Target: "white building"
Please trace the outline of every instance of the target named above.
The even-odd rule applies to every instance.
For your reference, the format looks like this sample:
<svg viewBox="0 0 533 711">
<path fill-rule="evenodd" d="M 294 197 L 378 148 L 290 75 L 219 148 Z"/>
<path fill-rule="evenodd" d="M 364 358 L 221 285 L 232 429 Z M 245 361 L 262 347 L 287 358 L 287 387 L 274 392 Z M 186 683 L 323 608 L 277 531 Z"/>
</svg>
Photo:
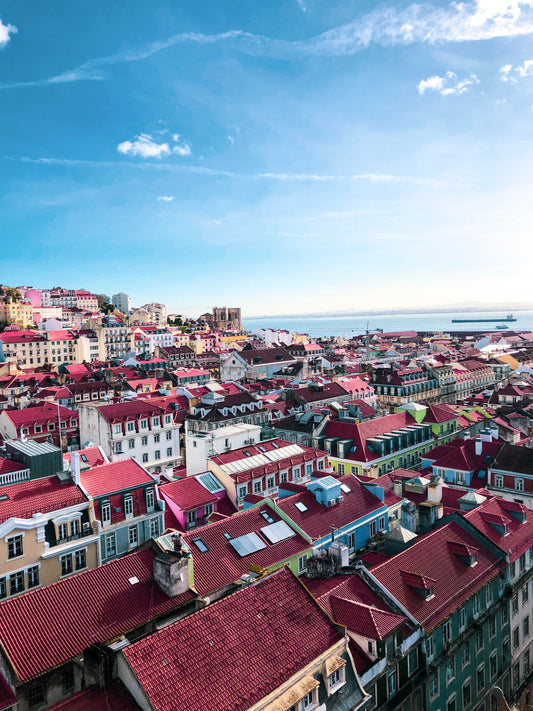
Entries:
<svg viewBox="0 0 533 711">
<path fill-rule="evenodd" d="M 131 299 L 129 295 L 120 291 L 119 293 L 113 295 L 111 301 L 112 303 L 118 310 L 127 315 L 129 315 L 131 308 Z"/>
<path fill-rule="evenodd" d="M 100 446 L 110 461 L 133 458 L 146 469 L 151 472 L 159 472 L 167 468 L 173 468 L 181 463 L 179 435 L 181 424 L 175 421 L 176 412 L 172 411 L 167 412 L 163 408 L 144 400 L 132 400 L 109 405 L 80 405 L 80 438 L 82 442 L 90 441 Z"/>
<path fill-rule="evenodd" d="M 185 451 L 187 471 L 187 475 L 191 476 L 206 471 L 208 467 L 208 459 L 213 456 L 237 449 L 252 444 L 260 442 L 261 426 L 241 423 L 209 431 L 190 432 L 186 430 L 185 441 Z"/>
</svg>

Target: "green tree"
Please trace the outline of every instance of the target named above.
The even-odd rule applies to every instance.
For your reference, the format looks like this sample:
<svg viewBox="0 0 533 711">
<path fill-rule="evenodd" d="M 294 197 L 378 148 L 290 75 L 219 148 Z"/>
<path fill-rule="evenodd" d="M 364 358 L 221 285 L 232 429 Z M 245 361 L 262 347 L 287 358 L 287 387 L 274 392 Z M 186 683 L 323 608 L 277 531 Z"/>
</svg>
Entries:
<svg viewBox="0 0 533 711">
<path fill-rule="evenodd" d="M 103 311 L 105 306 L 110 303 L 110 298 L 108 295 L 102 294 L 96 294 L 97 299 L 98 303 L 98 307 L 100 311 Z"/>
</svg>

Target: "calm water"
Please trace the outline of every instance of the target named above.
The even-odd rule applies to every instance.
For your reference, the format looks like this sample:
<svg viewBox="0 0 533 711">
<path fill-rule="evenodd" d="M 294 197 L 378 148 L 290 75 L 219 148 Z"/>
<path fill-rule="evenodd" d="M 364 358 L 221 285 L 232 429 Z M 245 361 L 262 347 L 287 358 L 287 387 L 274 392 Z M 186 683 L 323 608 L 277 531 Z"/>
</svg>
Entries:
<svg viewBox="0 0 533 711">
<path fill-rule="evenodd" d="M 275 317 L 256 319 L 243 319 L 244 329 L 251 330 L 261 328 L 284 329 L 293 332 L 306 333 L 313 337 L 340 336 L 345 335 L 349 336 L 364 333 L 367 326 L 371 331 L 380 328 L 386 331 L 402 331 L 406 330 L 447 332 L 452 331 L 484 331 L 495 330 L 498 323 L 452 323 L 451 318 L 505 318 L 507 311 L 494 312 L 419 314 L 369 315 L 326 317 L 293 317 L 289 318 Z M 518 321 L 502 325 L 508 325 L 508 329 L 501 331 L 502 335 L 513 329 L 533 331 L 533 310 L 513 312 Z"/>
</svg>

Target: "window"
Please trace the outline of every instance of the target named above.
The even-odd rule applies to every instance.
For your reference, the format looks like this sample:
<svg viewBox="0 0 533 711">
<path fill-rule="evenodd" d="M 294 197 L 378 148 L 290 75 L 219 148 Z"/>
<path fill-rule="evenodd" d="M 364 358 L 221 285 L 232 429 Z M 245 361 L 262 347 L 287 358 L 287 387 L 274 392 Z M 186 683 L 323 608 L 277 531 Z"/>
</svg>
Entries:
<svg viewBox="0 0 533 711">
<path fill-rule="evenodd" d="M 38 587 L 39 583 L 39 566 L 35 565 L 27 569 L 27 584 L 28 588 Z"/>
<path fill-rule="evenodd" d="M 426 643 L 427 655 L 428 659 L 432 659 L 434 657 L 435 651 L 435 644 L 434 635 L 430 635 L 427 639 Z"/>
<path fill-rule="evenodd" d="M 312 706 L 314 702 L 314 694 L 312 690 L 311 692 L 307 693 L 302 699 L 302 710 L 306 710 Z"/>
<path fill-rule="evenodd" d="M 492 639 L 496 634 L 496 616 L 494 615 L 490 618 L 489 623 L 489 638 Z"/>
<path fill-rule="evenodd" d="M 157 538 L 159 535 L 159 518 L 155 518 L 150 520 L 150 537 L 153 538 Z"/>
<path fill-rule="evenodd" d="M 523 659 L 523 674 L 525 678 L 529 675 L 530 669 L 530 656 L 529 649 L 524 652 Z"/>
<path fill-rule="evenodd" d="M 206 518 L 212 514 L 214 509 L 214 506 L 211 502 L 210 504 L 206 504 L 204 508 L 204 517 L 206 517 Z"/>
<path fill-rule="evenodd" d="M 462 689 L 463 709 L 467 707 L 471 702 L 471 684 L 469 679 L 463 686 Z"/>
<path fill-rule="evenodd" d="M 134 449 L 135 447 L 135 440 L 131 439 L 128 442 L 129 449 Z"/>
<path fill-rule="evenodd" d="M 530 619 L 528 614 L 523 620 L 523 638 L 526 639 L 529 635 L 529 623 Z"/>
<path fill-rule="evenodd" d="M 46 699 L 44 691 L 44 688 L 42 684 L 37 685 L 33 686 L 28 690 L 28 704 L 30 708 L 33 708 L 40 705 L 45 703 Z"/>
<path fill-rule="evenodd" d="M 484 631 L 480 630 L 476 633 L 476 653 L 479 653 L 483 648 L 484 643 L 483 636 L 483 632 Z"/>
<path fill-rule="evenodd" d="M 512 598 L 512 604 L 511 602 L 512 611 L 512 615 L 515 616 L 518 612 L 518 596 L 516 593 Z"/>
<path fill-rule="evenodd" d="M 74 556 L 75 560 L 75 567 L 76 571 L 86 568 L 86 550 L 82 549 L 75 552 Z"/>
<path fill-rule="evenodd" d="M 418 669 L 418 648 L 417 648 L 409 652 L 408 657 L 408 674 L 411 675 Z"/>
<path fill-rule="evenodd" d="M 470 663 L 470 650 L 469 643 L 465 643 L 461 648 L 461 665 L 463 669 L 466 666 Z"/>
<path fill-rule="evenodd" d="M 378 521 L 378 527 L 380 531 L 383 531 L 385 528 L 385 517 L 380 517 Z"/>
<path fill-rule="evenodd" d="M 448 660 L 446 667 L 446 682 L 447 684 L 451 682 L 455 677 L 455 659 L 453 656 L 452 658 Z"/>
<path fill-rule="evenodd" d="M 24 571 L 18 571 L 9 576 L 10 588 L 10 595 L 13 595 L 17 593 L 22 592 L 25 588 Z"/>
<path fill-rule="evenodd" d="M 437 672 L 430 677 L 429 684 L 429 688 L 430 698 L 436 697 L 439 693 L 439 677 Z"/>
<path fill-rule="evenodd" d="M 253 485 L 253 490 L 255 494 L 261 493 L 262 489 L 262 482 L 260 481 L 255 481 Z"/>
<path fill-rule="evenodd" d="M 196 509 L 194 509 L 187 512 L 187 520 L 188 528 L 195 527 L 197 518 Z"/>
<path fill-rule="evenodd" d="M 307 556 L 303 555 L 298 558 L 298 572 L 299 574 L 304 572 L 307 568 Z"/>
<path fill-rule="evenodd" d="M 172 438 L 172 433 L 171 431 L 167 431 L 166 434 L 166 438 L 167 440 L 171 440 Z"/>
<path fill-rule="evenodd" d="M 493 598 L 492 587 L 490 583 L 489 583 L 486 588 L 486 606 L 488 607 L 492 604 Z"/>
<path fill-rule="evenodd" d="M 49 423 L 47 426 L 48 431 L 54 431 L 55 429 L 55 424 L 53 423 Z"/>
<path fill-rule="evenodd" d="M 75 538 L 79 537 L 80 531 L 80 520 L 78 519 L 73 519 L 70 523 L 70 528 L 71 538 Z"/>
<path fill-rule="evenodd" d="M 73 568 L 72 555 L 68 554 L 60 557 L 61 569 L 61 575 L 64 576 L 69 574 L 73 572 Z"/>
<path fill-rule="evenodd" d="M 522 591 L 522 605 L 524 605 L 527 603 L 529 595 L 528 594 L 529 592 L 528 587 L 529 589 L 529 584 L 527 583 L 523 586 Z"/>
<path fill-rule="evenodd" d="M 494 680 L 497 675 L 497 651 L 495 650 L 491 655 L 489 660 L 489 664 L 490 676 L 491 680 Z"/>
<path fill-rule="evenodd" d="M 474 596 L 473 613 L 476 618 L 481 612 L 482 607 L 481 592 Z"/>
<path fill-rule="evenodd" d="M 287 482 L 287 472 L 282 472 L 280 475 L 280 483 L 284 483 Z"/>
<path fill-rule="evenodd" d="M 442 629 L 443 641 L 444 644 L 448 643 L 451 640 L 452 636 L 452 623 L 451 619 L 448 619 L 444 624 Z"/>
<path fill-rule="evenodd" d="M 124 497 L 124 511 L 126 518 L 130 518 L 133 517 L 134 513 L 133 501 L 133 497 L 128 495 Z"/>
<path fill-rule="evenodd" d="M 333 672 L 328 678 L 328 685 L 329 691 L 333 689 L 344 681 L 343 667 L 340 667 Z"/>
<path fill-rule="evenodd" d="M 103 526 L 107 525 L 111 523 L 111 506 L 109 502 L 101 503 L 100 510 L 101 508 L 101 518 Z"/>
<path fill-rule="evenodd" d="M 524 480 L 521 478 L 516 478 L 515 481 L 515 490 L 520 491 L 524 491 Z"/>
<path fill-rule="evenodd" d="M 239 487 L 239 493 L 238 495 L 240 499 L 244 499 L 246 497 L 247 493 L 247 487 Z"/>
<path fill-rule="evenodd" d="M 108 557 L 114 556 L 116 553 L 116 548 L 115 533 L 108 533 L 105 537 L 105 556 Z"/>
<path fill-rule="evenodd" d="M 526 566 L 526 556 L 524 552 L 520 557 L 519 560 L 519 565 L 520 571 L 522 574 L 525 570 Z"/>
<path fill-rule="evenodd" d="M 514 689 L 518 689 L 520 676 L 520 666 L 518 662 L 513 666 L 512 673 L 513 681 L 513 685 Z"/>
<path fill-rule="evenodd" d="M 157 433 L 153 435 L 154 439 L 154 443 L 159 443 L 160 441 L 160 435 L 161 434 Z"/>
<path fill-rule="evenodd" d="M 393 695 L 397 692 L 397 670 L 395 669 L 388 674 L 388 689 L 389 697 Z"/>
<path fill-rule="evenodd" d="M 147 463 L 148 461 L 148 455 L 147 453 L 143 453 L 142 458 L 143 463 Z"/>
<path fill-rule="evenodd" d="M 35 433 L 41 433 L 42 431 L 42 426 L 40 425 L 35 425 L 34 428 Z M 26 434 L 27 434 L 27 430 L 25 433 L 23 429 L 23 433 Z"/>
<path fill-rule="evenodd" d="M 130 548 L 136 546 L 138 543 L 138 532 L 137 527 L 138 526 L 134 525 L 129 527 L 128 532 L 129 546 Z"/>
<path fill-rule="evenodd" d="M 171 423 L 171 415 L 165 415 L 164 418 L 164 424 L 166 425 L 170 425 Z"/>
<path fill-rule="evenodd" d="M 160 425 L 160 418 L 158 415 L 157 417 L 153 417 L 152 422 L 152 426 L 155 427 L 159 427 Z"/>
<path fill-rule="evenodd" d="M 482 691 L 483 689 L 485 684 L 484 665 L 482 665 L 478 668 L 476 676 L 476 685 L 478 696 Z"/>
<path fill-rule="evenodd" d="M 345 473 L 345 465 L 342 463 L 338 463 L 337 466 L 337 473 L 340 475 L 344 475 Z"/>
<path fill-rule="evenodd" d="M 23 555 L 23 536 L 24 535 L 20 534 L 7 539 L 8 547 L 8 559 L 12 559 Z"/>
<path fill-rule="evenodd" d="M 122 425 L 120 424 L 116 424 L 114 425 L 113 426 L 113 434 L 121 434 L 122 432 Z"/>
<path fill-rule="evenodd" d="M 74 670 L 72 666 L 63 669 L 63 682 L 62 684 L 63 688 L 63 692 L 66 694 L 73 691 L 75 683 L 74 676 Z"/>
<path fill-rule="evenodd" d="M 513 631 L 512 635 L 513 645 L 513 650 L 516 650 L 519 646 L 519 627 L 516 627 Z"/>
<path fill-rule="evenodd" d="M 148 423 L 147 419 L 141 419 L 140 422 L 140 427 L 141 429 L 145 429 L 148 427 Z"/>
<path fill-rule="evenodd" d="M 460 610 L 459 615 L 459 626 L 461 631 L 465 629 L 466 627 L 466 606 L 462 606 Z"/>
<path fill-rule="evenodd" d="M 122 443 L 120 442 L 116 442 L 114 445 L 114 453 L 119 454 L 123 453 L 122 452 Z"/>
<path fill-rule="evenodd" d="M 273 477 L 268 477 L 267 480 L 267 489 L 270 490 L 274 489 L 275 487 L 275 478 Z"/>
<path fill-rule="evenodd" d="M 160 450 L 156 450 L 154 454 L 155 461 L 156 460 L 160 460 L 161 456 Z"/>
<path fill-rule="evenodd" d="M 172 447 L 168 447 L 166 451 L 167 458 L 168 457 L 172 457 L 173 452 Z"/>
<path fill-rule="evenodd" d="M 141 440 L 142 447 L 143 446 L 147 446 L 148 442 L 148 438 L 147 436 L 143 436 Z"/>
<path fill-rule="evenodd" d="M 153 510 L 155 505 L 155 501 L 154 490 L 150 488 L 146 490 L 146 505 L 147 509 L 149 512 Z"/>
<path fill-rule="evenodd" d="M 126 428 L 128 432 L 132 432 L 135 431 L 135 427 L 134 422 L 127 422 L 127 426 Z"/>
<path fill-rule="evenodd" d="M 369 525 L 369 533 L 370 537 L 372 537 L 376 535 L 377 531 L 377 523 L 374 519 L 374 521 L 371 521 Z"/>
<path fill-rule="evenodd" d="M 68 524 L 66 523 L 62 523 L 57 526 L 58 535 L 58 540 L 60 541 L 67 540 L 68 536 Z"/>
</svg>

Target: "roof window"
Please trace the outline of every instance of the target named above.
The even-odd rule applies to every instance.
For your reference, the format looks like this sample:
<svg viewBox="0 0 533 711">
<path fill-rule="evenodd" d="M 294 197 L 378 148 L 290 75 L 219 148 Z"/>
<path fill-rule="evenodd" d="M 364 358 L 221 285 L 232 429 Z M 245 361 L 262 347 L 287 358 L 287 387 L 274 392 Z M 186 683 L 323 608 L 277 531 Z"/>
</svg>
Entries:
<svg viewBox="0 0 533 711">
<path fill-rule="evenodd" d="M 297 509 L 299 512 L 303 513 L 308 511 L 308 508 L 301 502 L 296 502 L 294 505 Z"/>
<path fill-rule="evenodd" d="M 261 512 L 260 510 L 260 515 L 268 522 L 266 523 L 273 524 L 274 522 L 274 520 L 272 516 L 266 510 L 262 510 Z"/>
<path fill-rule="evenodd" d="M 198 537 L 193 539 L 193 542 L 202 553 L 208 552 L 209 550 L 208 546 L 205 543 L 202 538 Z"/>
</svg>

